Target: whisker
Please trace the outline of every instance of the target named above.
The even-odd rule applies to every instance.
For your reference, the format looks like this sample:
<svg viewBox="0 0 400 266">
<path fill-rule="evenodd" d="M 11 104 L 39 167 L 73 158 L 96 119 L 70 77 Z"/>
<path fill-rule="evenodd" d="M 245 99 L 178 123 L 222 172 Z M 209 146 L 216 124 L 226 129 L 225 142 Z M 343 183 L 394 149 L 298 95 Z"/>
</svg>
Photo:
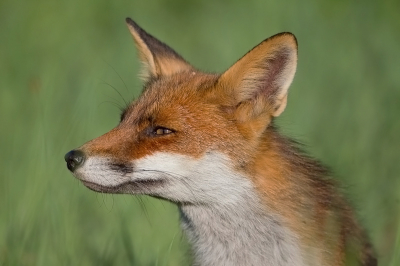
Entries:
<svg viewBox="0 0 400 266">
<path fill-rule="evenodd" d="M 122 95 L 115 87 L 108 83 L 103 80 L 99 79 L 103 82 L 101 84 L 107 85 L 112 88 L 116 93 L 117 91 L 117 93 L 122 99 L 125 104 L 125 106 L 128 106 L 128 103 L 127 102 Z"/>
<path fill-rule="evenodd" d="M 100 103 L 99 106 L 102 104 L 107 103 L 111 104 L 116 107 L 120 110 L 122 110 L 122 108 L 118 103 L 111 101 L 104 101 Z M 115 100 L 114 98 L 113 100 Z"/>
<path fill-rule="evenodd" d="M 115 201 L 114 200 L 114 194 L 111 194 L 112 202 L 112 203 L 110 211 L 110 213 L 113 209 Z"/>
<path fill-rule="evenodd" d="M 104 62 L 112 69 L 113 69 L 113 70 L 118 76 L 124 85 L 128 93 L 129 93 L 129 92 L 128 88 L 126 84 L 120 75 L 115 69 L 113 66 L 103 59 Z"/>
<path fill-rule="evenodd" d="M 153 226 L 150 219 L 149 214 L 147 210 L 146 205 L 144 202 L 142 197 L 140 196 L 138 196 L 134 197 L 138 200 L 141 210 L 143 211 L 148 222 L 151 226 Z"/>
<path fill-rule="evenodd" d="M 143 198 L 139 195 L 136 195 L 132 189 L 127 190 L 133 195 L 134 195 L 134 199 L 137 200 L 142 211 L 144 212 L 146 219 L 151 226 L 152 226 L 151 220 L 150 219 L 149 214 L 147 210 L 146 205 L 144 202 Z M 140 184 L 135 184 L 140 187 L 142 185 Z"/>
<path fill-rule="evenodd" d="M 107 193 L 102 193 L 100 194 L 104 195 L 103 200 L 103 202 L 108 211 L 111 212 L 114 206 L 114 196 L 112 193 L 111 197 L 112 195 L 112 203 L 111 208 L 108 208 L 106 202 L 105 198 L 107 197 Z M 103 178 L 109 183 L 111 182 L 108 177 L 108 175 L 102 174 L 101 175 L 102 179 Z"/>
</svg>

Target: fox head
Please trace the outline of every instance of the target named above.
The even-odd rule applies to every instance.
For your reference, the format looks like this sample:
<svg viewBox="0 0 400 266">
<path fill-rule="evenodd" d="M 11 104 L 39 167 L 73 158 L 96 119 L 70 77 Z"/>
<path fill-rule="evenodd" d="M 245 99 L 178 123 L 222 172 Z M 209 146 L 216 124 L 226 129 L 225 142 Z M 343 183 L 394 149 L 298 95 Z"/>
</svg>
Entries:
<svg viewBox="0 0 400 266">
<path fill-rule="evenodd" d="M 115 128 L 103 135 L 66 154 L 65 158 L 69 170 L 90 189 L 100 192 L 112 193 L 144 194 L 180 203 L 193 203 L 232 202 L 241 192 L 252 186 L 250 178 L 254 169 L 254 158 L 272 120 L 283 112 L 286 106 L 288 90 L 295 74 L 297 62 L 297 41 L 292 33 L 282 33 L 266 39 L 246 54 L 222 74 L 213 74 L 201 72 L 192 66 L 170 47 L 153 37 L 128 18 L 126 22 L 139 52 L 140 59 L 143 64 L 142 74 L 145 84 L 142 94 L 123 111 L 120 122 Z"/>
</svg>

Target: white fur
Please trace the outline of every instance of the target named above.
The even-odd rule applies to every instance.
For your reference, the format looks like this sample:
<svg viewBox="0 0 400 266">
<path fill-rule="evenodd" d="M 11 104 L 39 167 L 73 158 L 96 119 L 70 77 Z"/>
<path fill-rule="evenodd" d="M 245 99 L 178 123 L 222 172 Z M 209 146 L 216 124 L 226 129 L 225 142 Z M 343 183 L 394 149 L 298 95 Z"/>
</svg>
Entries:
<svg viewBox="0 0 400 266">
<path fill-rule="evenodd" d="M 103 157 L 88 157 L 85 161 L 83 166 L 78 168 L 77 170 L 72 173 L 78 178 L 83 181 L 95 183 L 104 186 L 116 186 L 122 183 L 130 180 L 132 178 L 129 176 L 122 176 L 121 174 L 111 170 L 109 167 L 109 163 L 111 163 L 111 159 Z"/>
<path fill-rule="evenodd" d="M 208 153 L 199 159 L 177 154 L 159 152 L 134 161 L 134 172 L 124 175 L 107 168 L 108 160 L 101 158 L 89 158 L 76 174 L 80 179 L 91 182 L 96 182 L 103 186 L 117 186 L 125 182 L 140 179 L 164 180 L 166 182 L 140 192 L 140 187 L 131 193 L 142 193 L 165 198 L 177 203 L 180 210 L 182 227 L 186 233 L 193 247 L 196 265 L 243 265 L 304 266 L 296 238 L 283 224 L 279 216 L 269 212 L 268 208 L 262 203 L 249 179 L 233 170 L 227 157 L 219 153 Z"/>
</svg>

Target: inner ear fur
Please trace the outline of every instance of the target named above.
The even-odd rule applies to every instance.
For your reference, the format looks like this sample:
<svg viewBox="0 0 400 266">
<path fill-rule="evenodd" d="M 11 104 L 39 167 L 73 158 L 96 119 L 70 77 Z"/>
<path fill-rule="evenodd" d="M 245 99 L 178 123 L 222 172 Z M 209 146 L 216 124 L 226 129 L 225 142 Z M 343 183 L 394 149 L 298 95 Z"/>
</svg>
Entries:
<svg viewBox="0 0 400 266">
<path fill-rule="evenodd" d="M 193 67 L 188 63 L 177 53 L 167 45 L 146 32 L 135 22 L 131 19 L 127 17 L 126 21 L 128 28 L 133 38 L 139 53 L 140 59 L 143 65 L 142 70 L 141 77 L 146 81 L 152 78 L 158 78 L 164 76 L 169 76 L 180 72 L 193 70 Z"/>
<path fill-rule="evenodd" d="M 294 77 L 297 64 L 297 41 L 293 34 L 284 32 L 273 36 L 265 40 L 251 50 L 220 76 L 219 84 L 225 97 L 230 94 L 232 104 L 236 107 L 236 119 L 242 122 L 256 119 L 260 125 L 258 116 L 279 116 L 284 110 L 286 106 L 288 89 Z M 268 121 L 271 119 L 267 119 L 263 121 Z"/>
</svg>

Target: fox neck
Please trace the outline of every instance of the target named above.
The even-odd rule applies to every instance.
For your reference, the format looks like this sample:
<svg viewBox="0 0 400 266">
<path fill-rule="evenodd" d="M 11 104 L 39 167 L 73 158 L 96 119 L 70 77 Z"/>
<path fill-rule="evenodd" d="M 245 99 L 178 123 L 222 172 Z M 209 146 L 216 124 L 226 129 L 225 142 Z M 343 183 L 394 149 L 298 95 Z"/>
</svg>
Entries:
<svg viewBox="0 0 400 266">
<path fill-rule="evenodd" d="M 261 207 L 259 201 L 254 193 L 250 192 L 240 201 L 235 202 L 234 204 L 224 205 L 213 204 L 212 206 L 204 205 L 179 205 L 181 220 L 181 225 L 192 245 L 195 258 L 195 265 L 264 265 L 267 263 L 272 266 L 279 265 L 290 265 L 299 266 L 303 264 L 296 237 L 285 227 L 281 223 L 280 218 L 272 215 L 265 211 L 265 207 Z"/>
</svg>

